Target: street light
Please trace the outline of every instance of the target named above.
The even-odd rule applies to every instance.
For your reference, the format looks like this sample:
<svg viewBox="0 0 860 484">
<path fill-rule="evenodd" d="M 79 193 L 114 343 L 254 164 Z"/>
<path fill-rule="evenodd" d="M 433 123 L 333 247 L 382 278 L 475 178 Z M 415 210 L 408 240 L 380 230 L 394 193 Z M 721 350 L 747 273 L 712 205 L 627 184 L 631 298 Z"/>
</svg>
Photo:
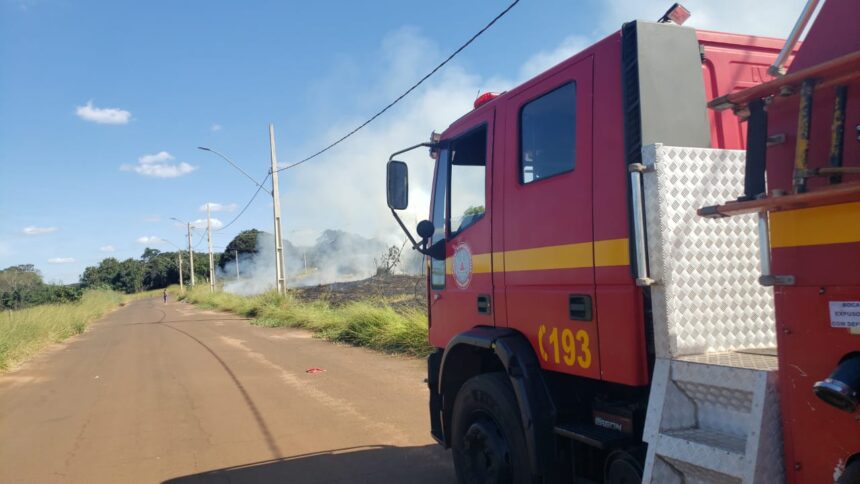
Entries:
<svg viewBox="0 0 860 484">
<path fill-rule="evenodd" d="M 198 149 L 210 152 L 215 154 L 223 159 L 249 179 L 261 189 L 267 192 L 272 198 L 273 204 L 273 208 L 275 248 L 275 258 L 276 288 L 281 295 L 286 291 L 286 280 L 284 272 L 283 259 L 283 244 L 281 226 L 280 200 L 278 184 L 278 173 L 274 132 L 274 126 L 269 123 L 269 131 L 271 168 L 269 172 L 272 180 L 272 187 L 271 191 L 265 188 L 262 184 L 252 177 L 228 157 L 217 151 L 207 147 L 198 147 Z"/>
<path fill-rule="evenodd" d="M 172 242 L 168 240 L 163 238 L 159 238 L 159 240 L 166 242 L 172 245 L 178 249 L 177 255 L 178 261 L 179 271 L 179 275 L 180 291 L 184 293 L 184 283 L 182 271 L 182 267 L 181 248 Z"/>
<path fill-rule="evenodd" d="M 175 217 L 171 217 L 170 219 L 187 225 L 187 230 L 188 248 L 190 269 L 191 279 L 191 287 L 194 287 L 195 283 L 194 264 L 193 256 L 192 239 L 191 232 L 192 228 L 191 223 L 181 220 Z"/>
</svg>

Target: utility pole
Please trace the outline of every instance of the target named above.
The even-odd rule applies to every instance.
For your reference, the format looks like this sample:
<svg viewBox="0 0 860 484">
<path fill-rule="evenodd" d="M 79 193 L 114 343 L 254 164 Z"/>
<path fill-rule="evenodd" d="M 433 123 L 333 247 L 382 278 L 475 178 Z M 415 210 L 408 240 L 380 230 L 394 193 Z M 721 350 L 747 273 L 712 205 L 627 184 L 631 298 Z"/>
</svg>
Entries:
<svg viewBox="0 0 860 484">
<path fill-rule="evenodd" d="M 184 293 L 184 286 L 182 270 L 182 263 L 181 250 L 177 250 L 177 254 L 179 269 L 179 275 L 180 291 Z"/>
<path fill-rule="evenodd" d="M 237 281 L 240 279 L 240 273 L 239 264 L 238 251 L 234 249 L 236 267 Z"/>
<path fill-rule="evenodd" d="M 192 241 L 191 228 L 191 224 L 187 222 L 188 253 L 189 251 L 190 276 L 190 285 L 192 289 L 195 284 L 194 264 L 193 255 Z"/>
<path fill-rule="evenodd" d="M 274 220 L 275 251 L 276 287 L 279 294 L 285 294 L 286 290 L 286 282 L 284 272 L 283 245 L 282 241 L 280 199 L 279 195 L 276 150 L 273 124 L 270 123 L 269 127 L 271 156 L 271 164 L 273 208 Z"/>
<path fill-rule="evenodd" d="M 207 228 L 208 242 L 209 258 L 210 292 L 215 292 L 215 281 L 214 262 L 214 258 L 212 250 L 211 223 L 211 217 L 210 206 L 207 201 Z"/>
</svg>

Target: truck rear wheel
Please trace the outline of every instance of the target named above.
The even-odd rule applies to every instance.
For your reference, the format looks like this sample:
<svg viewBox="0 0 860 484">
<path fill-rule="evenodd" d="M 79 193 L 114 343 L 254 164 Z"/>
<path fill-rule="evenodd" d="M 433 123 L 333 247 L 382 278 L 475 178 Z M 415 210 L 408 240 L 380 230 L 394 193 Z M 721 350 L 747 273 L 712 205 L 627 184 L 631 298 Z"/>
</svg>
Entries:
<svg viewBox="0 0 860 484">
<path fill-rule="evenodd" d="M 515 395 L 504 373 L 499 372 L 475 376 L 465 382 L 458 393 L 454 404 L 452 422 L 452 452 L 458 481 L 462 483 L 509 483 L 516 484 L 532 482 L 528 459 L 527 447 Z"/>
</svg>

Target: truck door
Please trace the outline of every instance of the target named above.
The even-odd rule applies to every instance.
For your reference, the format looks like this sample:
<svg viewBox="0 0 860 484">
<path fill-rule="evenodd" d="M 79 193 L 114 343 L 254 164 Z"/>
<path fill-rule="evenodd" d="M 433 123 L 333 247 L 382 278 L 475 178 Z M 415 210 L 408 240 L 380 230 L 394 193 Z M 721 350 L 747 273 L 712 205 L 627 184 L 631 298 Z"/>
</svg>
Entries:
<svg viewBox="0 0 860 484">
<path fill-rule="evenodd" d="M 595 293 L 592 214 L 592 71 L 593 57 L 589 56 L 560 70 L 539 77 L 524 86 L 505 106 L 505 161 L 503 227 L 503 256 L 508 325 L 523 333 L 530 340 L 543 367 L 549 370 L 600 378 Z"/>
<path fill-rule="evenodd" d="M 470 116 L 463 126 L 455 126 L 442 141 L 434 186 L 432 216 L 435 227 L 434 242 L 444 233 L 446 260 L 431 260 L 430 295 L 430 343 L 443 348 L 454 335 L 480 325 L 494 326 L 492 270 L 491 217 L 490 205 L 491 193 L 490 174 L 492 170 L 493 149 L 494 109 L 485 109 L 481 114 Z"/>
</svg>

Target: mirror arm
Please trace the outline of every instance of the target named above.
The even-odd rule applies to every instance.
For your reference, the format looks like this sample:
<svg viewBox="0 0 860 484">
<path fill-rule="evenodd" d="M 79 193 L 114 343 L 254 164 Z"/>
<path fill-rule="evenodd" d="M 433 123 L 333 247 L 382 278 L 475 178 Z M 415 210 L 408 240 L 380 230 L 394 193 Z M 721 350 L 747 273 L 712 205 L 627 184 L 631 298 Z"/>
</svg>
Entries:
<svg viewBox="0 0 860 484">
<path fill-rule="evenodd" d="M 394 209 L 390 209 L 394 217 L 410 241 L 412 245 L 413 249 L 417 250 L 422 253 L 426 255 L 423 247 L 421 247 L 404 224 L 399 216 Z"/>
<path fill-rule="evenodd" d="M 437 145 L 435 143 L 423 142 L 396 152 L 390 155 L 389 161 L 393 160 L 395 156 L 412 150 L 417 148 L 424 147 L 429 147 L 431 148 Z"/>
<path fill-rule="evenodd" d="M 408 238 L 412 245 L 413 249 L 424 255 L 429 255 L 429 251 L 426 240 L 422 240 L 421 245 L 417 242 L 410 232 L 406 227 L 394 209 L 390 209 L 395 219 Z M 427 147 L 432 148 L 439 145 L 437 143 L 423 142 L 398 151 L 391 154 L 389 158 L 389 162 L 393 160 L 395 156 L 421 147 Z"/>
</svg>

